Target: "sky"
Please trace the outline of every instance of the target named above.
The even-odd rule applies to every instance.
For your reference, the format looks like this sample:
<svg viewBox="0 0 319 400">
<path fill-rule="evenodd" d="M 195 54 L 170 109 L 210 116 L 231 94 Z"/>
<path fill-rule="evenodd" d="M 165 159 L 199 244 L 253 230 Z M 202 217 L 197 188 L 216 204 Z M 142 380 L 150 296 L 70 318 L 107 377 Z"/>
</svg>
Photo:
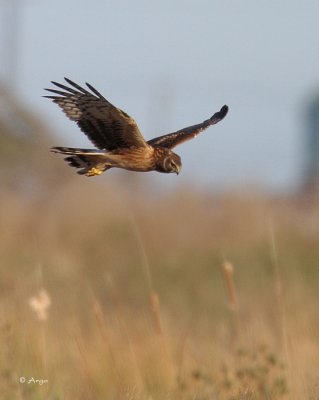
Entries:
<svg viewBox="0 0 319 400">
<path fill-rule="evenodd" d="M 205 120 L 226 103 L 231 110 L 225 120 L 191 141 L 174 149 L 182 157 L 183 169 L 178 178 L 180 184 L 193 183 L 210 188 L 240 187 L 252 184 L 267 190 L 280 191 L 291 190 L 299 184 L 304 170 L 306 133 L 305 112 L 307 105 L 319 90 L 319 2 L 314 0 L 298 1 L 213 0 L 109 1 L 95 0 L 0 0 L 2 33 L 0 43 L 3 62 L 0 67 L 0 78 L 13 84 L 16 92 L 23 102 L 41 118 L 46 118 L 51 130 L 57 134 L 53 145 L 92 146 L 76 126 L 64 116 L 57 106 L 42 98 L 44 87 L 49 87 L 51 80 L 62 82 L 64 75 L 81 84 L 88 82 L 94 86 L 110 101 L 133 116 L 147 139 Z M 16 27 L 9 18 L 12 1 L 17 1 L 19 7 Z M 176 176 L 156 176 L 156 183 L 166 185 L 176 184 Z M 15 48 L 14 37 L 18 38 Z"/>
</svg>

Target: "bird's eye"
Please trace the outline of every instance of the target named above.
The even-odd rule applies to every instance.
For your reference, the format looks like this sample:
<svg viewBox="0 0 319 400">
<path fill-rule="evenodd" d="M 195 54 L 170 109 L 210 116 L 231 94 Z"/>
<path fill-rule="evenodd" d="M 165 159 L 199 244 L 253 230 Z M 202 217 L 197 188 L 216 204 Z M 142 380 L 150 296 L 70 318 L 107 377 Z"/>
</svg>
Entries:
<svg viewBox="0 0 319 400">
<path fill-rule="evenodd" d="M 176 167 L 176 166 L 175 162 L 171 160 L 171 164 L 170 162 L 172 168 L 175 169 Z"/>
</svg>

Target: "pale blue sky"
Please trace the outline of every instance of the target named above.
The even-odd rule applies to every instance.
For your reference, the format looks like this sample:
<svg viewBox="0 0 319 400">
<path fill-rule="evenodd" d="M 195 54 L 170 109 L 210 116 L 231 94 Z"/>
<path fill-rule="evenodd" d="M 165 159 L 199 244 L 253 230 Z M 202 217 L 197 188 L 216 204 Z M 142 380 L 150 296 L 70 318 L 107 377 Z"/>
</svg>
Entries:
<svg viewBox="0 0 319 400">
<path fill-rule="evenodd" d="M 50 80 L 61 81 L 65 75 L 81 84 L 86 81 L 94 85 L 112 102 L 134 117 L 147 138 L 197 123 L 207 118 L 224 104 L 229 104 L 230 112 L 226 119 L 194 140 L 175 149 L 183 159 L 183 172 L 178 178 L 179 184 L 195 181 L 210 187 L 235 185 L 240 186 L 252 182 L 274 189 L 292 187 L 301 173 L 304 129 L 303 110 L 305 103 L 319 88 L 319 1 L 310 1 L 201 0 L 193 1 L 169 0 L 155 1 L 137 0 L 133 1 L 21 0 L 20 33 L 21 40 L 18 53 L 16 91 L 40 116 L 47 117 L 51 126 L 59 135 L 54 144 L 92 147 L 74 125 L 66 119 L 56 106 L 41 97 Z M 161 176 L 157 180 L 164 184 L 177 181 L 173 177 Z M 2 63 L 0 71 L 2 77 L 8 77 L 8 64 Z M 3 22 L 5 17 L 6 1 L 0 1 Z M 8 55 L 2 42 L 2 59 Z"/>
</svg>

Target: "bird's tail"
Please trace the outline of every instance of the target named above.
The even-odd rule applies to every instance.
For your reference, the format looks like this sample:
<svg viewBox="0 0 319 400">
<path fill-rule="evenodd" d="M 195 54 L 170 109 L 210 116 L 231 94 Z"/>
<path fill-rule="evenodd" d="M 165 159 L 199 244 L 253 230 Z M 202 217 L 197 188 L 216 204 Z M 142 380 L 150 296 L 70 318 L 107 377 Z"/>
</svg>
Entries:
<svg viewBox="0 0 319 400">
<path fill-rule="evenodd" d="M 63 159 L 68 162 L 70 166 L 80 169 L 76 172 L 81 175 L 92 176 L 99 175 L 105 171 L 105 170 L 110 169 L 113 165 L 108 165 L 106 161 L 103 157 L 106 153 L 101 151 L 95 150 L 91 150 L 78 148 L 60 147 L 52 147 L 51 152 L 67 155 L 69 156 Z"/>
</svg>

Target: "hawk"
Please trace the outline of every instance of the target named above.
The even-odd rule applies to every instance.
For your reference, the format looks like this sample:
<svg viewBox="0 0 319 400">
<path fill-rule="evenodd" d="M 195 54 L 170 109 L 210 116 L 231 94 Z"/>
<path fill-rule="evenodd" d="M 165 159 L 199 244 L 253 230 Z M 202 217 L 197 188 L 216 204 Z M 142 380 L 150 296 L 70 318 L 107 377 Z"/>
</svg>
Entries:
<svg viewBox="0 0 319 400">
<path fill-rule="evenodd" d="M 181 157 L 171 150 L 178 145 L 197 136 L 200 132 L 222 120 L 228 112 L 228 106 L 224 106 L 210 118 L 201 123 L 146 141 L 143 137 L 134 119 L 126 113 L 113 105 L 107 100 L 90 84 L 86 83 L 88 90 L 78 85 L 67 78 L 63 78 L 70 86 L 51 81 L 55 86 L 63 90 L 45 89 L 55 95 L 43 96 L 53 100 L 63 111 L 69 119 L 76 122 L 79 127 L 87 136 L 97 149 L 87 149 L 63 147 L 52 147 L 51 152 L 67 155 L 65 159 L 71 166 L 79 169 L 78 174 L 92 176 L 98 175 L 113 167 L 142 172 L 151 171 L 156 171 L 164 173 L 179 173 L 181 169 Z"/>
</svg>

